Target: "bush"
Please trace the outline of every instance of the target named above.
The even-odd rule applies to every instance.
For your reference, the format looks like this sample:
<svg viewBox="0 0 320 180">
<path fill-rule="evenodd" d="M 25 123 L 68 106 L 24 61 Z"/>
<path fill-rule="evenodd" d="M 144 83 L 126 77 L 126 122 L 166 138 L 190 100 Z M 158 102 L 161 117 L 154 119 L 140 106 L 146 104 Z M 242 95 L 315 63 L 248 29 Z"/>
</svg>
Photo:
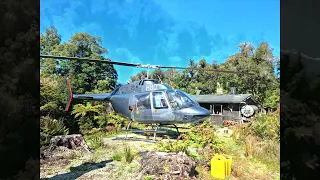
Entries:
<svg viewBox="0 0 320 180">
<path fill-rule="evenodd" d="M 213 124 L 207 121 L 204 121 L 202 124 L 192 127 L 190 132 L 188 132 L 185 136 L 185 141 L 187 141 L 190 146 L 201 147 L 201 148 L 206 147 L 212 147 L 215 151 L 216 153 L 220 153 L 224 149 L 223 145 L 223 141 L 215 134 L 216 129 L 213 125 Z"/>
<path fill-rule="evenodd" d="M 118 153 L 114 155 L 113 155 L 112 159 L 117 161 L 121 161 L 122 158 L 120 154 Z"/>
<path fill-rule="evenodd" d="M 280 159 L 280 120 L 279 113 L 273 114 L 268 115 L 262 114 L 258 114 L 255 118 L 253 122 L 239 126 L 233 128 L 233 139 L 239 144 L 244 144 L 245 155 L 248 157 L 252 157 L 268 164 L 272 164 L 272 166 L 277 166 L 276 168 L 280 168 L 277 165 Z"/>
<path fill-rule="evenodd" d="M 258 114 L 252 123 L 252 128 L 256 135 L 263 139 L 274 140 L 280 141 L 280 115 L 278 114 L 272 114 L 268 115 L 262 114 Z"/>
<path fill-rule="evenodd" d="M 232 136 L 235 141 L 239 143 L 244 142 L 247 137 L 250 136 L 257 136 L 260 138 L 264 140 L 274 140 L 279 142 L 280 140 L 280 118 L 279 114 L 272 114 L 268 115 L 262 114 L 258 114 L 251 123 L 249 123 L 239 126 L 233 127 L 233 134 Z"/>
<path fill-rule="evenodd" d="M 114 113 L 109 113 L 107 117 L 107 120 L 108 124 L 114 124 L 117 128 L 118 131 L 121 127 L 127 126 L 125 125 L 128 123 L 128 119 L 118 114 Z"/>
<path fill-rule="evenodd" d="M 102 137 L 103 136 L 102 133 L 96 133 L 96 134 L 85 136 L 85 139 L 88 144 L 89 147 L 95 149 L 97 149 L 103 146 Z"/>
<path fill-rule="evenodd" d="M 223 153 L 225 150 L 224 143 L 220 138 L 215 135 L 215 128 L 210 122 L 206 121 L 205 122 L 199 125 L 193 126 L 190 131 L 185 134 L 181 135 L 182 139 L 183 140 L 178 140 L 170 143 L 164 142 L 158 144 L 158 151 L 171 152 L 184 152 L 195 159 L 199 160 L 200 159 L 210 159 L 213 154 L 216 153 Z M 199 152 L 190 152 L 188 148 L 189 147 L 204 148 L 205 150 L 198 153 Z"/>
<path fill-rule="evenodd" d="M 168 152 L 182 152 L 189 153 L 187 152 L 188 147 L 188 143 L 186 141 L 178 140 L 177 141 L 171 142 L 167 143 L 169 142 L 163 142 L 159 144 L 157 149 L 159 150 L 157 151 Z"/>
<path fill-rule="evenodd" d="M 43 148 L 49 145 L 50 141 L 50 140 L 53 136 L 60 135 L 66 135 L 68 134 L 68 130 L 64 125 L 63 121 L 54 119 L 48 116 L 46 116 L 40 118 L 40 147 Z"/>
</svg>

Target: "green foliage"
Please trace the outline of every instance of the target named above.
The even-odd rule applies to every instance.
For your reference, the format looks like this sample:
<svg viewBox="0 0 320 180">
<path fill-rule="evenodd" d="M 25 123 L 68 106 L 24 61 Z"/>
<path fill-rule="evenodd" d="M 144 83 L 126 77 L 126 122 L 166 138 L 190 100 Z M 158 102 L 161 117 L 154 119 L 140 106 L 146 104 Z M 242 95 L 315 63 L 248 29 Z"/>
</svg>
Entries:
<svg viewBox="0 0 320 180">
<path fill-rule="evenodd" d="M 274 140 L 278 142 L 280 141 L 280 116 L 279 111 L 278 113 L 270 114 L 267 115 L 262 113 L 258 114 L 257 115 L 251 123 L 248 123 L 244 125 L 235 127 L 233 129 L 233 138 L 238 142 L 244 142 L 247 137 L 250 136 L 257 136 L 262 139 L 265 140 Z"/>
<path fill-rule="evenodd" d="M 256 135 L 263 139 L 275 140 L 279 142 L 280 140 L 280 116 L 279 114 L 275 114 L 267 115 L 261 113 L 257 115 L 252 123 L 252 128 Z"/>
<path fill-rule="evenodd" d="M 234 127 L 233 130 L 233 135 L 232 135 L 234 139 L 238 144 L 243 145 L 244 150 L 246 156 L 256 159 L 263 162 L 275 170 L 279 170 L 280 150 L 280 119 L 279 112 L 267 115 L 263 114 L 258 114 L 255 118 L 253 122 L 240 126 Z"/>
<path fill-rule="evenodd" d="M 131 151 L 130 147 L 126 147 L 124 151 L 124 153 L 125 159 L 127 163 L 131 163 L 134 158 L 134 155 Z"/>
<path fill-rule="evenodd" d="M 77 118 L 80 117 L 78 121 L 78 124 L 80 128 L 80 132 L 85 133 L 86 133 L 90 130 L 95 127 L 97 127 L 97 123 L 95 118 L 93 117 L 100 112 L 103 107 L 102 105 L 93 105 L 89 102 L 88 101 L 86 105 L 80 104 L 76 104 L 73 108 L 72 114 L 74 114 L 76 119 Z"/>
<path fill-rule="evenodd" d="M 151 176 L 147 175 L 146 174 L 143 178 L 145 179 L 143 180 L 153 180 L 153 178 Z"/>
<path fill-rule="evenodd" d="M 114 113 L 109 113 L 107 117 L 107 122 L 115 125 L 119 128 L 122 127 L 124 127 L 128 121 L 127 118 L 124 117 L 118 114 Z"/>
<path fill-rule="evenodd" d="M 121 158 L 121 154 L 117 153 L 116 154 L 112 156 L 112 159 L 117 161 L 121 161 L 122 157 Z"/>
<path fill-rule="evenodd" d="M 190 156 L 195 157 L 193 158 L 199 159 L 201 158 L 199 154 L 197 152 L 193 152 L 189 150 L 189 147 L 203 148 L 208 147 L 213 151 L 209 153 L 219 153 L 224 152 L 224 147 L 223 142 L 220 138 L 215 135 L 215 127 L 210 122 L 206 121 L 201 124 L 195 126 L 190 129 L 190 131 L 185 134 L 183 134 L 183 140 L 179 140 L 172 142 L 168 142 L 170 143 L 165 142 L 159 143 L 157 147 L 159 151 L 170 152 L 184 152 Z"/>
<path fill-rule="evenodd" d="M 103 135 L 100 133 L 95 133 L 97 134 L 93 134 L 91 135 L 85 136 L 85 139 L 88 144 L 89 147 L 95 149 L 97 149 L 103 146 L 102 137 Z"/>
<path fill-rule="evenodd" d="M 266 92 L 267 96 L 265 100 L 264 106 L 267 107 L 276 108 L 280 101 L 280 90 L 278 89 L 274 89 L 276 90 L 269 90 Z"/>
<path fill-rule="evenodd" d="M 159 143 L 157 149 L 159 150 L 157 151 L 168 152 L 183 152 L 188 153 L 188 142 L 179 140 L 177 141 L 176 141 L 169 143 L 165 142 Z"/>
<path fill-rule="evenodd" d="M 212 147 L 214 148 L 216 152 L 220 152 L 223 151 L 224 147 L 223 146 L 223 141 L 218 137 L 217 137 L 215 133 L 216 129 L 213 125 L 212 122 L 206 121 L 205 120 L 202 124 L 192 127 L 190 132 L 189 132 L 185 138 L 186 141 L 188 141 L 189 145 L 197 147 L 202 147 L 202 148 L 207 146 Z"/>
<path fill-rule="evenodd" d="M 64 135 L 68 134 L 68 130 L 64 125 L 62 120 L 57 120 L 52 118 L 48 116 L 44 117 L 41 117 L 40 120 L 40 147 L 49 145 L 49 144 L 51 137 L 58 135 Z"/>
</svg>

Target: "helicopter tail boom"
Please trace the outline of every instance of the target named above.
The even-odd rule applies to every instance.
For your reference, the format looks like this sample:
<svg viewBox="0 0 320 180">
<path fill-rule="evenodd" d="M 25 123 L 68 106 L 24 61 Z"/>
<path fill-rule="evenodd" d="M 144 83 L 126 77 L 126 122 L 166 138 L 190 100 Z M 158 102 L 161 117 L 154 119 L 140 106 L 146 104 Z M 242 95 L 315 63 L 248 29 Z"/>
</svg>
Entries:
<svg viewBox="0 0 320 180">
<path fill-rule="evenodd" d="M 68 101 L 65 108 L 66 113 L 69 109 L 71 105 L 72 100 L 75 99 L 87 100 L 100 101 L 108 101 L 110 99 L 111 95 L 111 93 L 95 94 L 73 94 L 72 91 L 71 86 L 71 82 L 69 78 L 67 78 L 68 92 Z"/>
</svg>

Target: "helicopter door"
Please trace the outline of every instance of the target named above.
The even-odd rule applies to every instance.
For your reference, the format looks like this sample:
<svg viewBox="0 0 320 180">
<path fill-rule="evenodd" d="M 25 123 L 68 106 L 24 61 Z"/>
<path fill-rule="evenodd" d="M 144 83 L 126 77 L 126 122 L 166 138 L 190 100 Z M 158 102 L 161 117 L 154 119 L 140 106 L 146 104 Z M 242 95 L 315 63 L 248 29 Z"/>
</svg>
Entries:
<svg viewBox="0 0 320 180">
<path fill-rule="evenodd" d="M 166 97 L 163 92 L 154 92 L 152 93 L 153 103 L 153 108 L 152 112 L 153 120 L 159 122 L 159 121 L 162 122 L 172 121 L 174 120 L 174 116 L 171 110 L 168 105 L 168 101 L 166 98 Z"/>
<path fill-rule="evenodd" d="M 134 113 L 134 119 L 139 122 L 149 122 L 153 120 L 152 116 L 151 101 L 151 97 L 150 99 L 151 93 L 145 93 L 147 94 L 137 95 L 136 97 L 136 101 Z"/>
</svg>

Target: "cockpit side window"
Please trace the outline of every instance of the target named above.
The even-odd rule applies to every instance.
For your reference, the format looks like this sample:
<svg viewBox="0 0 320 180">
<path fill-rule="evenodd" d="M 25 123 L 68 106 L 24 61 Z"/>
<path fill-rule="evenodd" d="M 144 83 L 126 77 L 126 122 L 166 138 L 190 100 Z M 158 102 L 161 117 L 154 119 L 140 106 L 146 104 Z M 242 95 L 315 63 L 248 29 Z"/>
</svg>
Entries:
<svg viewBox="0 0 320 180">
<path fill-rule="evenodd" d="M 164 95 L 163 92 L 153 92 L 153 107 L 156 109 L 167 109 L 168 107 L 168 105 Z"/>
<path fill-rule="evenodd" d="M 151 109 L 150 94 L 146 94 L 138 96 L 137 97 L 137 108 L 138 110 Z"/>
</svg>

